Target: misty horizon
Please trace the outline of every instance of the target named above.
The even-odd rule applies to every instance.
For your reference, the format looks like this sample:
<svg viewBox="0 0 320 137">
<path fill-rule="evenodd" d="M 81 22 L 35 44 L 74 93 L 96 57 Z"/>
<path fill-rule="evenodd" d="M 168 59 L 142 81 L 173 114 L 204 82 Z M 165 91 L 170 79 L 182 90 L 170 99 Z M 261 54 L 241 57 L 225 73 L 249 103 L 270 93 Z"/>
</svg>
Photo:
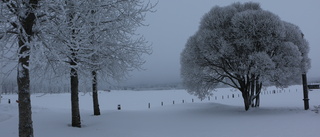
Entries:
<svg viewBox="0 0 320 137">
<path fill-rule="evenodd" d="M 182 2 L 177 0 L 172 0 L 170 1 L 159 1 L 155 8 L 155 12 L 147 14 L 144 23 L 148 25 L 138 29 L 137 32 L 144 36 L 151 46 L 153 50 L 152 54 L 143 56 L 146 62 L 142 67 L 142 70 L 135 70 L 129 73 L 127 79 L 115 84 L 116 85 L 151 85 L 175 83 L 181 83 L 180 70 L 180 55 L 189 37 L 193 35 L 197 30 L 203 15 L 208 12 L 213 6 L 225 6 L 236 2 L 232 0 L 219 1 L 205 0 L 200 1 L 188 0 Z M 310 48 L 309 57 L 311 60 L 311 68 L 308 73 L 308 79 L 312 81 L 319 80 L 320 76 L 318 70 L 320 70 L 320 62 L 317 61 L 320 42 L 317 37 L 317 33 L 320 31 L 317 25 L 320 24 L 320 19 L 316 17 L 316 14 L 320 12 L 320 9 L 316 6 L 320 5 L 320 1 L 310 1 L 306 2 L 302 1 L 290 1 L 289 6 L 287 1 L 262 1 L 254 0 L 251 2 L 258 2 L 264 10 L 267 10 L 279 16 L 282 20 L 290 22 L 300 27 L 305 36 Z M 9 78 L 12 79 L 16 78 L 16 71 L 14 70 Z M 157 0 L 151 0 L 151 3 L 157 3 Z M 248 0 L 239 0 L 239 2 L 245 2 Z"/>
</svg>

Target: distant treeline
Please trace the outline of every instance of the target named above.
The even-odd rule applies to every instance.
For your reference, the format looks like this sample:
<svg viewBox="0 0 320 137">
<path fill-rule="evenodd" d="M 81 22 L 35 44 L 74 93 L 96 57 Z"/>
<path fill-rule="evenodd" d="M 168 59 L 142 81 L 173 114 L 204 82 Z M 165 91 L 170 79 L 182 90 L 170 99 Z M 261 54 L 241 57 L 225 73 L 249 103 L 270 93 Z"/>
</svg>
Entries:
<svg viewBox="0 0 320 137">
<path fill-rule="evenodd" d="M 106 86 L 100 85 L 102 86 L 98 89 L 101 90 L 107 91 L 114 90 L 131 90 L 135 91 L 154 90 L 167 90 L 180 89 L 184 89 L 183 84 L 180 82 L 174 82 L 176 83 L 156 84 L 147 84 L 133 85 L 127 86 L 129 85 L 122 86 L 116 85 Z M 31 83 L 31 93 L 70 93 L 70 88 L 68 84 L 53 84 L 49 82 L 44 82 L 40 83 Z M 2 84 L 0 93 L 3 94 L 17 94 L 18 89 L 17 88 L 17 83 L 15 80 L 11 79 L 12 80 L 4 80 Z M 91 92 L 91 87 L 83 87 L 79 88 L 79 92 L 84 92 L 82 93 Z M 320 79 L 315 79 L 313 78 L 308 80 L 308 83 L 320 83 Z M 226 87 L 228 87 L 224 85 L 220 85 L 221 88 Z M 81 84 L 84 85 L 91 85 L 89 84 Z M 302 83 L 298 83 L 296 84 L 300 84 Z"/>
</svg>

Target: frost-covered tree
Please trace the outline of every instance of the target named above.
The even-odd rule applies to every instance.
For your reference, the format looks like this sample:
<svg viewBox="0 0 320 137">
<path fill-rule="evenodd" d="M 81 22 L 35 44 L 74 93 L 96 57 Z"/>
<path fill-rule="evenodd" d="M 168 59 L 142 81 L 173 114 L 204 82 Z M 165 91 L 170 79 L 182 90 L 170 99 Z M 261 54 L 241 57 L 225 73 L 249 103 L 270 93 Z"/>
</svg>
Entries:
<svg viewBox="0 0 320 137">
<path fill-rule="evenodd" d="M 39 5 L 37 0 L 2 0 L 0 3 L 0 39 L 1 61 L 4 59 L 17 59 L 18 64 L 17 67 L 18 71 L 17 76 L 18 89 L 19 111 L 19 137 L 33 137 L 33 127 L 31 106 L 30 91 L 29 63 L 30 59 L 30 49 L 35 45 L 34 37 L 35 33 L 34 26 L 37 21 L 37 9 Z"/>
<path fill-rule="evenodd" d="M 92 82 L 94 111 L 94 115 L 100 115 L 97 90 L 97 73 L 100 73 L 100 79 L 113 79 L 118 80 L 125 76 L 127 72 L 133 69 L 139 69 L 144 62 L 144 61 L 141 57 L 142 54 L 149 54 L 150 50 L 142 36 L 137 35 L 135 32 L 136 28 L 143 25 L 142 22 L 144 20 L 145 14 L 151 10 L 154 5 L 148 4 L 144 5 L 141 1 L 137 0 L 123 1 L 99 1 L 91 3 L 92 9 L 86 18 L 91 21 L 87 23 L 89 27 L 88 32 L 90 40 L 89 44 L 94 50 L 92 56 L 88 58 L 88 61 L 84 62 L 88 68 L 92 73 Z M 132 38 L 133 35 L 137 38 Z M 123 10 L 120 13 L 119 10 Z"/>
<path fill-rule="evenodd" d="M 150 53 L 150 49 L 143 38 L 135 33 L 135 29 L 142 25 L 145 15 L 154 6 L 149 4 L 145 5 L 140 0 L 98 0 L 94 1 L 88 0 L 70 0 L 66 1 L 63 0 L 59 1 L 51 1 L 47 2 L 48 7 L 41 10 L 47 15 L 40 24 L 38 29 L 42 31 L 42 36 L 47 40 L 41 44 L 46 46 L 39 47 L 38 51 L 42 51 L 40 56 L 47 60 L 46 68 L 50 68 L 54 71 L 61 74 L 66 74 L 66 70 L 70 70 L 69 74 L 71 82 L 72 110 L 72 126 L 81 127 L 78 99 L 78 84 L 80 73 L 83 77 L 90 77 L 92 81 L 94 112 L 95 116 L 100 114 L 98 101 L 97 88 L 97 81 L 98 77 L 108 79 L 119 79 L 126 75 L 128 71 L 138 68 L 145 62 L 141 57 L 144 53 Z"/>
<path fill-rule="evenodd" d="M 250 2 L 245 4 L 237 3 L 224 7 L 214 7 L 203 17 L 198 31 L 188 41 L 185 48 L 181 54 L 181 74 L 185 85 L 189 93 L 196 95 L 201 98 L 211 95 L 211 91 L 220 83 L 239 89 L 242 94 L 244 100 L 245 110 L 249 109 L 250 105 L 255 106 L 259 106 L 259 95 L 263 84 L 273 84 L 281 87 L 291 85 L 293 80 L 299 79 L 301 74 L 309 69 L 308 44 L 303 37 L 301 31 L 294 25 L 284 22 L 277 16 L 270 12 L 261 9 L 259 4 Z"/>
<path fill-rule="evenodd" d="M 50 6 L 44 7 L 43 11 L 46 15 L 41 25 L 39 25 L 39 29 L 42 33 L 42 37 L 48 41 L 41 43 L 46 46 L 40 47 L 39 51 L 46 51 L 40 53 L 46 53 L 45 55 L 49 61 L 50 65 L 55 64 L 52 66 L 57 67 L 64 68 L 69 71 L 71 92 L 71 97 L 72 127 L 81 127 L 81 123 L 78 92 L 79 92 L 79 80 L 78 71 L 81 66 L 78 62 L 84 56 L 87 54 L 91 54 L 85 49 L 89 48 L 84 43 L 86 34 L 82 33 L 83 28 L 87 26 L 82 25 L 85 21 L 81 15 L 84 9 L 82 9 L 85 4 L 81 1 L 69 0 L 71 1 L 47 1 Z M 66 73 L 65 71 L 62 72 Z"/>
<path fill-rule="evenodd" d="M 68 74 L 69 76 L 71 91 L 71 107 L 72 127 L 81 127 L 81 122 L 79 104 L 79 99 L 78 95 L 79 91 L 79 72 L 84 69 L 84 65 L 80 63 L 93 53 L 92 52 L 87 42 L 89 39 L 86 28 L 89 27 L 86 23 L 87 21 L 85 17 L 89 9 L 86 7 L 89 1 L 63 0 L 57 1 L 53 0 L 51 1 L 46 1 L 46 7 L 41 8 L 41 12 L 45 15 L 37 27 L 41 32 L 40 37 L 45 40 L 40 44 L 45 46 L 39 46 L 37 50 L 34 51 L 35 57 L 41 57 L 45 60 L 43 64 L 37 63 L 34 64 L 40 64 L 39 66 L 35 66 L 39 69 L 43 69 L 46 71 L 50 71 L 49 69 L 57 74 Z M 49 67 L 42 67 L 44 66 L 51 66 Z"/>
</svg>

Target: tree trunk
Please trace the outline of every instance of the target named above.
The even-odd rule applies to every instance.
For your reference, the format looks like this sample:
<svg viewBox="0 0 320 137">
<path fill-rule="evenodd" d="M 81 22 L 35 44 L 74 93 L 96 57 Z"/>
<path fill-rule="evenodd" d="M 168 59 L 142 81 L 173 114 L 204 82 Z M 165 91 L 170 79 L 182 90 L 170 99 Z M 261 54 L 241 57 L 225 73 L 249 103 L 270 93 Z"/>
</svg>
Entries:
<svg viewBox="0 0 320 137">
<path fill-rule="evenodd" d="M 27 56 L 24 58 L 20 57 L 19 59 L 18 72 L 17 79 L 18 87 L 18 91 L 19 111 L 19 137 L 33 137 L 33 131 L 32 112 L 31 108 L 30 89 L 29 69 L 25 67 L 28 67 L 29 63 L 28 64 L 29 56 Z M 22 53 L 28 51 L 23 48 L 21 50 Z"/>
<path fill-rule="evenodd" d="M 97 75 L 96 71 L 92 71 L 93 80 L 92 83 L 93 101 L 94 115 L 100 115 L 100 112 L 98 98 L 98 92 L 97 85 L 98 87 L 97 82 Z"/>
<path fill-rule="evenodd" d="M 255 106 L 253 107 L 259 107 L 260 103 L 260 94 L 256 96 L 255 102 Z"/>
<path fill-rule="evenodd" d="M 246 83 L 245 81 L 238 80 L 240 81 L 238 81 L 240 86 L 239 90 L 241 91 L 244 102 L 245 109 L 246 111 L 249 110 L 251 104 L 251 100 L 249 96 L 250 92 L 249 94 L 250 90 L 250 83 Z"/>
<path fill-rule="evenodd" d="M 70 78 L 71 82 L 71 98 L 72 120 L 72 127 L 79 127 L 80 129 L 81 125 L 80 114 L 79 105 L 78 88 L 78 77 L 77 70 L 73 68 L 71 68 Z M 72 63 L 71 65 L 73 65 Z"/>
<path fill-rule="evenodd" d="M 249 97 L 249 95 L 247 91 L 242 91 L 242 95 L 244 100 L 245 110 L 248 111 L 250 107 L 250 103 L 251 101 Z"/>
<path fill-rule="evenodd" d="M 72 119 L 72 127 L 77 127 L 81 128 L 81 122 L 79 104 L 79 96 L 78 98 L 79 89 L 78 91 L 79 86 L 78 73 L 75 67 L 77 66 L 77 55 L 78 49 L 72 47 L 77 44 L 71 42 L 71 45 L 69 45 L 71 54 L 70 66 L 71 68 L 70 76 L 71 92 L 71 101 Z M 69 9 L 70 12 L 66 15 L 69 19 L 68 27 L 71 27 L 71 36 L 72 40 L 71 41 L 76 41 L 75 38 L 76 32 L 71 25 L 75 15 L 74 6 L 75 6 L 74 3 L 76 1 L 66 1 L 65 3 Z"/>
<path fill-rule="evenodd" d="M 246 112 L 248 110 L 249 110 L 251 103 L 251 99 L 249 95 L 250 89 L 249 90 L 250 86 L 250 83 L 249 85 L 245 84 L 244 85 L 244 81 L 241 85 L 240 83 L 241 87 L 240 91 L 242 92 L 242 96 L 244 100 L 244 104 Z"/>
<path fill-rule="evenodd" d="M 255 90 L 255 86 L 256 86 L 254 81 L 252 82 L 251 83 L 250 91 L 251 89 L 250 94 L 251 95 L 249 95 L 251 103 L 251 107 L 254 107 L 255 106 L 254 102 Z"/>
<path fill-rule="evenodd" d="M 262 83 L 259 83 L 258 79 L 256 82 L 256 94 L 255 107 L 259 107 L 260 105 L 260 96 L 262 85 Z"/>
<path fill-rule="evenodd" d="M 27 2 L 29 3 L 23 3 L 25 7 L 28 7 L 25 9 L 27 17 L 22 17 L 19 15 L 17 15 L 20 22 L 22 26 L 19 31 L 18 40 L 19 49 L 18 54 L 19 52 L 18 65 L 17 80 L 18 86 L 18 90 L 19 112 L 19 137 L 33 137 L 33 129 L 32 114 L 30 94 L 30 79 L 29 72 L 30 46 L 29 44 L 34 33 L 33 30 L 33 26 L 36 19 L 34 12 L 38 5 L 38 0 L 31 0 Z M 13 9 L 16 10 L 18 9 Z"/>
</svg>

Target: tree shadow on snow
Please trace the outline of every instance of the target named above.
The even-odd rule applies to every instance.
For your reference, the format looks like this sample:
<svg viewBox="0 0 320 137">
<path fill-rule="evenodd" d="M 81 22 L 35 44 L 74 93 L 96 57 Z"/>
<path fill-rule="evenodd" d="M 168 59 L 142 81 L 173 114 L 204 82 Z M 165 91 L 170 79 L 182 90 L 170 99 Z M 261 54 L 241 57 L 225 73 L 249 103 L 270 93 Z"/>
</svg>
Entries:
<svg viewBox="0 0 320 137">
<path fill-rule="evenodd" d="M 295 107 L 263 107 L 263 106 L 256 108 L 251 108 L 247 111 L 245 111 L 244 107 L 238 106 L 233 106 L 216 103 L 199 103 L 197 104 L 190 104 L 190 108 L 189 106 L 185 111 L 187 111 L 186 113 L 201 115 L 221 116 L 236 116 L 234 115 L 241 116 L 252 116 L 271 115 L 283 115 L 301 113 L 307 112 L 301 108 Z"/>
</svg>

